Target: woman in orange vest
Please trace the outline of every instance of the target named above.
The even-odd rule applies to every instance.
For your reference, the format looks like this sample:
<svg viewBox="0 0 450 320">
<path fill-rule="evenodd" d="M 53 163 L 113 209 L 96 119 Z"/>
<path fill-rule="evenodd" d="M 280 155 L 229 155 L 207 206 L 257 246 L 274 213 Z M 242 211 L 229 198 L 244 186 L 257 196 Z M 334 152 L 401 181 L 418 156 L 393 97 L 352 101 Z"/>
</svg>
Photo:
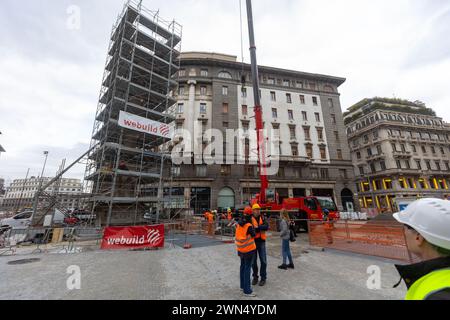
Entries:
<svg viewBox="0 0 450 320">
<path fill-rule="evenodd" d="M 244 215 L 239 221 L 236 230 L 236 234 L 235 241 L 238 253 L 241 260 L 240 271 L 240 285 L 241 289 L 246 297 L 257 297 L 253 292 L 251 285 L 251 272 L 253 261 L 255 257 L 256 252 L 255 235 L 256 235 L 252 224 L 252 208 L 246 207 L 244 211 Z"/>
</svg>

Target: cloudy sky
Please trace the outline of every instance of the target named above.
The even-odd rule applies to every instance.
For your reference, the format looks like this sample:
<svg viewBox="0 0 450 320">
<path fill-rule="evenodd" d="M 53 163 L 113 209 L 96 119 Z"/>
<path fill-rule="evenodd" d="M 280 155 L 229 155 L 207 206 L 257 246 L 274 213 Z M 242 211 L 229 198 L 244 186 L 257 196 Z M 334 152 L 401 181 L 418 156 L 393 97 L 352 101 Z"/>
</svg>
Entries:
<svg viewBox="0 0 450 320">
<path fill-rule="evenodd" d="M 253 0 L 259 64 L 345 77 L 348 81 L 341 87 L 342 103 L 345 108 L 366 97 L 383 96 L 423 101 L 446 120 L 450 121 L 450 0 L 341 0 Z M 8 151 L 0 157 L 0 176 L 9 179 L 24 177 L 29 167 L 31 175 L 39 175 L 43 162 L 43 150 L 50 151 L 46 175 L 54 175 L 62 158 L 72 161 L 88 149 L 111 29 L 123 5 L 124 0 L 1 0 L 0 5 L 0 131 L 0 144 Z M 183 25 L 183 51 L 210 51 L 240 55 L 239 0 L 143 0 L 147 7 L 160 10 L 161 17 L 175 19 Z M 82 177 L 84 168 L 78 167 L 69 175 Z M 246 29 L 245 27 L 245 61 L 249 62 Z M 73 24 L 78 8 L 80 13 L 80 25 Z"/>
</svg>

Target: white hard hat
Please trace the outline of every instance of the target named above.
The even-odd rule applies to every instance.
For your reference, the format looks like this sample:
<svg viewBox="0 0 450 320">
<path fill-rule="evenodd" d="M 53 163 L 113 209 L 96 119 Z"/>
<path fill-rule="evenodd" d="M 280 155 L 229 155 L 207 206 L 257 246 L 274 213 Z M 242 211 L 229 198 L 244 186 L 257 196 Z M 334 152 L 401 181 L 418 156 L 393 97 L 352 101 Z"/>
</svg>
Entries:
<svg viewBox="0 0 450 320">
<path fill-rule="evenodd" d="M 423 236 L 429 243 L 442 248 L 450 250 L 450 201 L 438 199 L 421 199 L 410 204 L 404 211 L 393 214 L 396 220 L 413 228 Z"/>
</svg>

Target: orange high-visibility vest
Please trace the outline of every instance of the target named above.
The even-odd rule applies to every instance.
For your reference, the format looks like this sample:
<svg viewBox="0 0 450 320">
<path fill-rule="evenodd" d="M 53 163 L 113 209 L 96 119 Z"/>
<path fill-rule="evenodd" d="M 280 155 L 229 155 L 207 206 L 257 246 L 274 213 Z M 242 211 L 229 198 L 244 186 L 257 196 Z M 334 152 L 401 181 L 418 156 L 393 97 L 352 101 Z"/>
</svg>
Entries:
<svg viewBox="0 0 450 320">
<path fill-rule="evenodd" d="M 209 223 L 213 223 L 214 221 L 214 215 L 212 213 L 208 213 L 207 218 Z"/>
<path fill-rule="evenodd" d="M 230 212 L 228 212 L 228 216 L 227 217 L 228 221 L 231 221 L 232 219 L 232 213 Z"/>
<path fill-rule="evenodd" d="M 254 240 L 251 236 L 247 234 L 249 227 L 253 227 L 252 226 L 249 222 L 243 226 L 238 225 L 236 231 L 235 243 L 237 247 L 238 252 L 243 253 L 248 253 L 253 251 L 256 250 L 256 245 Z"/>
<path fill-rule="evenodd" d="M 265 241 L 266 239 L 267 241 L 267 236 L 265 231 L 261 231 L 256 233 L 255 239 L 261 239 Z M 260 215 L 259 220 L 259 225 L 257 221 L 253 216 L 252 221 L 253 226 L 255 229 L 257 228 L 264 223 L 262 218 Z"/>
</svg>

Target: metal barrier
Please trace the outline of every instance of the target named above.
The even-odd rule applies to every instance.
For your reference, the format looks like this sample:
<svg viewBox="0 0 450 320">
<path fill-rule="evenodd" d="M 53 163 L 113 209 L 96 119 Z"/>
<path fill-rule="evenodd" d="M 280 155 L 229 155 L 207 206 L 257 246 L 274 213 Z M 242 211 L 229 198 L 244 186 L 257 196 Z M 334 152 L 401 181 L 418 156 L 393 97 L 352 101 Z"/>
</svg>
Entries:
<svg viewBox="0 0 450 320">
<path fill-rule="evenodd" d="M 190 218 L 188 219 L 182 220 L 175 222 L 165 223 L 166 243 L 169 243 L 173 248 L 177 245 L 186 249 L 216 245 L 227 243 L 234 242 L 235 229 L 232 222 L 225 220 L 221 220 L 211 223 L 204 221 L 200 218 Z"/>
<path fill-rule="evenodd" d="M 413 262 L 416 258 L 411 255 L 407 248 L 403 225 L 395 222 L 353 221 L 338 221 L 334 222 L 312 221 L 308 221 L 310 245 L 369 255 L 404 261 Z"/>
</svg>

